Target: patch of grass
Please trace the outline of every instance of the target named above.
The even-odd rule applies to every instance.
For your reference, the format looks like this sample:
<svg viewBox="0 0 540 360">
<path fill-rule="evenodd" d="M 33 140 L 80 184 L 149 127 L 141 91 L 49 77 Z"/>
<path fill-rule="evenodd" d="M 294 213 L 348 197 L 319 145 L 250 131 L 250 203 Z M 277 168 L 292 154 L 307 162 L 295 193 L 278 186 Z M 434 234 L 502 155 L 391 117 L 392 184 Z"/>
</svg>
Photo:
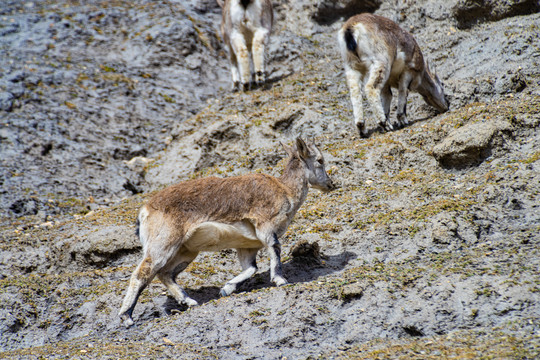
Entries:
<svg viewBox="0 0 540 360">
<path fill-rule="evenodd" d="M 195 359 L 219 359 L 216 354 L 204 347 L 192 344 L 175 343 L 166 338 L 161 339 L 160 341 L 146 342 L 117 339 L 115 340 L 86 337 L 82 337 L 67 341 L 62 341 L 43 346 L 4 352 L 0 352 L 0 358 L 20 358 L 43 359 L 47 358 L 80 359 L 97 358 L 110 359 L 161 358 L 165 357 L 170 358 Z"/>
<path fill-rule="evenodd" d="M 522 162 L 526 164 L 530 164 L 535 162 L 539 160 L 540 158 L 540 151 L 538 151 L 526 159 L 522 161 Z"/>
<path fill-rule="evenodd" d="M 218 273 L 219 270 L 215 267 L 205 262 L 200 262 L 194 261 L 194 262 L 190 264 L 188 268 L 184 271 L 186 272 L 203 279 L 208 279 Z"/>
<path fill-rule="evenodd" d="M 406 220 L 411 221 L 415 224 L 427 221 L 430 218 L 442 212 L 464 212 L 471 208 L 471 206 L 475 204 L 474 201 L 468 199 L 452 198 L 442 198 L 420 206 L 376 212 L 371 214 L 364 218 L 355 222 L 354 225 L 357 229 L 365 230 L 370 226 L 374 226 L 376 227 L 389 225 L 398 221 L 403 222 Z"/>
<path fill-rule="evenodd" d="M 364 344 L 353 346 L 347 350 L 335 351 L 321 355 L 320 359 L 331 357 L 337 359 L 416 359 L 420 360 L 439 359 L 529 359 L 539 358 L 540 354 L 538 339 L 535 335 L 522 332 L 516 333 L 509 333 L 499 330 L 487 332 L 483 331 L 462 330 L 445 335 L 425 337 L 418 339 L 404 339 L 391 341 L 379 340 L 370 341 Z"/>
</svg>

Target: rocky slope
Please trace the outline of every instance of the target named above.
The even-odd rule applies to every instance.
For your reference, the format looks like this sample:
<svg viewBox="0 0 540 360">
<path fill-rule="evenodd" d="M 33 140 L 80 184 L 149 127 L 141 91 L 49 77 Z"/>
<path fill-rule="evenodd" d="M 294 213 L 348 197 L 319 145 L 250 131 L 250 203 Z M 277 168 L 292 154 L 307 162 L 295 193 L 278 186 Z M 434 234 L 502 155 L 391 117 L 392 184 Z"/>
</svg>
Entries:
<svg viewBox="0 0 540 360">
<path fill-rule="evenodd" d="M 270 83 L 263 88 L 244 93 L 229 93 L 229 72 L 219 34 L 220 9 L 213 1 L 5 2 L 0 13 L 0 95 L 1 145 L 0 352 L 0 358 L 124 358 L 132 356 L 156 358 L 405 358 L 535 358 L 539 356 L 540 128 L 540 75 L 539 6 L 537 1 L 288 1 L 275 3 L 276 22 L 269 50 Z M 233 250 L 201 255 L 177 280 L 201 306 L 189 309 L 176 303 L 156 279 L 142 295 L 134 314 L 135 326 L 125 330 L 116 317 L 130 275 L 139 259 L 141 249 L 133 230 L 137 209 L 152 191 L 181 180 L 209 175 L 230 176 L 256 171 L 279 175 L 284 155 L 278 141 L 291 141 L 297 136 L 314 137 L 324 151 L 332 176 L 341 187 L 329 195 L 312 191 L 282 241 L 285 273 L 291 284 L 277 289 L 269 283 L 267 252 L 260 251 L 259 273 L 228 298 L 218 298 L 221 285 L 240 271 Z M 356 133 L 335 35 L 344 18 L 361 11 L 372 11 L 397 21 L 416 37 L 425 55 L 436 67 L 451 101 L 451 111 L 437 115 L 416 95 L 409 95 L 408 113 L 414 124 L 404 129 L 360 139 Z"/>
</svg>

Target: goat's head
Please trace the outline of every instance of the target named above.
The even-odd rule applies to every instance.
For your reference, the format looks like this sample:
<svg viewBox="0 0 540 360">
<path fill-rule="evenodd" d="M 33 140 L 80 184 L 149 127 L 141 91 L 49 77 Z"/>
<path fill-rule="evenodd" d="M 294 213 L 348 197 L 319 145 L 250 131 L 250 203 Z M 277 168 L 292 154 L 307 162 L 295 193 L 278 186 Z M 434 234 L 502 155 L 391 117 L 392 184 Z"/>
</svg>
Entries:
<svg viewBox="0 0 540 360">
<path fill-rule="evenodd" d="M 336 187 L 326 171 L 324 158 L 322 153 L 314 143 L 309 141 L 306 143 L 300 138 L 296 138 L 296 145 L 293 150 L 292 148 L 286 149 L 289 154 L 294 155 L 300 158 L 306 166 L 308 181 L 311 186 L 324 192 L 327 192 L 332 190 Z"/>
<path fill-rule="evenodd" d="M 439 78 L 436 71 L 431 71 L 429 67 L 429 63 L 426 61 L 426 72 L 432 83 L 432 86 L 430 86 L 430 91 L 424 94 L 421 94 L 425 101 L 430 105 L 434 107 L 438 110 L 442 112 L 448 111 L 449 107 L 449 102 L 446 97 L 444 93 L 444 89 L 442 81 Z"/>
</svg>

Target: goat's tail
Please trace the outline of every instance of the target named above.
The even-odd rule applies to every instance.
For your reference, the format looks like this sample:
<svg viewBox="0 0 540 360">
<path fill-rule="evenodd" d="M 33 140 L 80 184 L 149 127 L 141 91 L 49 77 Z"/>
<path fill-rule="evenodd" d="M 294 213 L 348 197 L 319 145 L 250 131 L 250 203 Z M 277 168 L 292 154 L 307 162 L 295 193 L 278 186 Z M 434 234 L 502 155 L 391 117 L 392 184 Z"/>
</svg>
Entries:
<svg viewBox="0 0 540 360">
<path fill-rule="evenodd" d="M 352 52 L 356 53 L 357 46 L 358 46 L 356 41 L 354 37 L 353 31 L 351 27 L 347 27 L 344 32 L 344 40 L 348 50 Z"/>
<path fill-rule="evenodd" d="M 136 223 L 136 233 L 143 247 L 144 251 L 146 251 L 146 249 L 148 241 L 148 226 L 147 219 L 149 214 L 148 211 L 145 206 L 143 206 L 140 211 L 137 218 Z"/>
</svg>

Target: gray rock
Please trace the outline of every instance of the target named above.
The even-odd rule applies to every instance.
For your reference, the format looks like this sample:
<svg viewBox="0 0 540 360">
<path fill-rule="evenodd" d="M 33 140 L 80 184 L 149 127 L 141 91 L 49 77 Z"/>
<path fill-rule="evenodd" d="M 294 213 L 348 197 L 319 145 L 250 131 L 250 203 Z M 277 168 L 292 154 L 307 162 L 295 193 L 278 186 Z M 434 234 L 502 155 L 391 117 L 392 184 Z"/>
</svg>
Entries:
<svg viewBox="0 0 540 360">
<path fill-rule="evenodd" d="M 13 103 L 13 102 L 15 98 L 10 92 L 0 92 L 0 110 L 3 111 L 11 111 Z"/>
<path fill-rule="evenodd" d="M 359 139 L 352 123 L 352 111 L 335 36 L 348 7 L 361 1 L 274 1 L 276 25 L 268 49 L 269 85 L 246 93 L 227 93 L 230 77 L 227 58 L 219 36 L 220 10 L 212 0 L 107 2 L 33 2 L 33 7 L 11 0 L 0 8 L 0 29 L 15 21 L 19 31 L 0 38 L 1 89 L 16 97 L 12 112 L 2 112 L 0 135 L 0 239 L 0 352 L 9 358 L 129 358 L 134 356 L 161 359 L 316 358 L 355 357 L 359 348 L 387 353 L 389 358 L 403 357 L 395 348 L 421 350 L 431 343 L 460 348 L 470 338 L 477 352 L 509 350 L 507 334 L 516 339 L 514 357 L 536 358 L 538 293 L 540 190 L 538 90 L 538 14 L 507 18 L 460 30 L 451 10 L 456 1 L 384 1 L 376 12 L 395 20 L 415 35 L 426 57 L 435 65 L 452 99 L 452 110 L 444 114 L 432 113 L 418 96 L 409 96 L 408 111 L 412 123 L 404 129 Z M 325 195 L 312 190 L 282 239 L 283 271 L 290 285 L 272 287 L 267 252 L 261 250 L 258 273 L 231 296 L 219 298 L 219 287 L 242 271 L 233 251 L 201 254 L 176 280 L 201 305 L 190 309 L 176 302 L 157 278 L 143 292 L 134 313 L 135 327 L 121 328 L 117 314 L 132 272 L 140 260 L 141 250 L 134 228 L 135 211 L 146 195 L 132 196 L 141 189 L 146 194 L 176 182 L 203 176 L 233 176 L 257 171 L 279 176 L 285 154 L 278 141 L 289 143 L 296 136 L 313 135 L 326 156 L 327 168 L 341 188 Z M 465 158 L 478 164 L 459 171 L 441 166 L 429 150 L 447 142 L 450 162 Z M 485 162 L 479 152 L 477 142 L 491 153 Z M 18 215 L 8 208 L 22 198 L 17 207 Z M 149 164 L 140 155 L 156 160 Z M 426 335 L 426 342 L 413 340 Z"/>
<path fill-rule="evenodd" d="M 439 143 L 434 146 L 432 151 L 433 155 L 443 167 L 463 168 L 479 164 L 494 153 L 503 144 L 502 137 L 503 133 L 512 131 L 512 125 L 505 121 L 491 121 L 487 120 L 468 124 L 455 130 Z"/>
<path fill-rule="evenodd" d="M 540 11 L 540 3 L 536 0 L 459 0 L 453 9 L 454 15 L 458 23 L 461 28 L 468 28 L 476 24 L 486 21 L 496 21 L 505 18 L 520 15 L 533 14 Z"/>
</svg>

